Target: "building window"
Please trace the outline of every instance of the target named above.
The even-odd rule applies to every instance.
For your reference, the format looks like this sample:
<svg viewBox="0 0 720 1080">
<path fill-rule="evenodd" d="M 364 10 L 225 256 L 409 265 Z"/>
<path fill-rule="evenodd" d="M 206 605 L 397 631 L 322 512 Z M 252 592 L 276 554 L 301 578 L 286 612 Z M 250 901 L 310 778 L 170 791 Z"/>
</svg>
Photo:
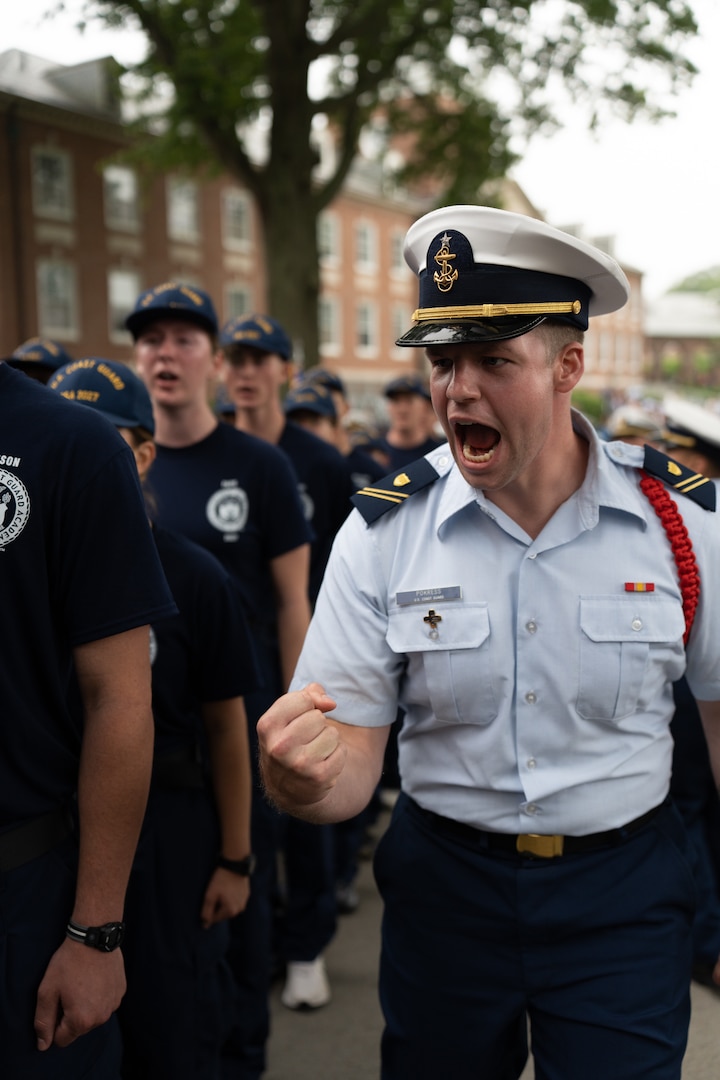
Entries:
<svg viewBox="0 0 720 1080">
<path fill-rule="evenodd" d="M 75 340 L 79 335 L 78 295 L 76 270 L 73 264 L 57 260 L 38 260 L 37 267 L 38 320 L 40 333 L 49 337 L 55 337 L 64 340 Z"/>
<path fill-rule="evenodd" d="M 364 272 L 375 270 L 377 266 L 377 233 L 375 225 L 371 222 L 361 221 L 355 225 L 355 260 L 357 269 Z"/>
<path fill-rule="evenodd" d="M 170 178 L 167 184 L 167 225 L 170 238 L 177 241 L 189 243 L 199 242 L 200 234 L 199 193 L 197 184 L 192 181 Z"/>
<path fill-rule="evenodd" d="M 318 219 L 318 249 L 321 260 L 328 262 L 339 262 L 341 255 L 341 246 L 339 220 L 335 214 L 328 212 L 323 212 Z"/>
<path fill-rule="evenodd" d="M 377 347 L 377 328 L 376 309 L 374 303 L 367 301 L 360 301 L 356 308 L 356 345 L 361 353 L 367 355 L 374 353 Z"/>
<path fill-rule="evenodd" d="M 34 147 L 32 151 L 32 186 L 34 211 L 36 215 L 66 221 L 72 220 L 74 216 L 74 204 L 72 186 L 72 164 L 70 156 L 65 152 L 51 148 Z"/>
<path fill-rule="evenodd" d="M 228 284 L 225 290 L 225 301 L 226 319 L 232 319 L 253 312 L 253 296 L 251 291 L 247 286 L 240 284 Z"/>
<path fill-rule="evenodd" d="M 320 350 L 323 355 L 339 355 L 341 347 L 341 329 L 340 310 L 338 300 L 332 297 L 321 297 L 319 301 L 318 316 L 319 340 Z"/>
<path fill-rule="evenodd" d="M 246 249 L 251 245 L 252 236 L 251 202 L 247 193 L 237 189 L 226 189 L 222 195 L 222 226 L 223 244 L 228 249 Z"/>
<path fill-rule="evenodd" d="M 394 305 L 391 310 L 391 325 L 392 343 L 395 351 L 405 354 L 402 347 L 394 348 L 394 343 L 404 334 L 410 329 L 411 321 L 406 305 Z"/>
<path fill-rule="evenodd" d="M 119 269 L 121 270 L 110 270 L 108 274 L 108 307 L 109 335 L 111 339 L 125 341 L 128 333 L 125 327 L 125 318 L 132 309 L 141 290 L 140 277 L 136 271 Z"/>
<path fill-rule="evenodd" d="M 391 235 L 390 240 L 390 266 L 392 273 L 404 272 L 407 268 L 404 256 L 404 247 L 405 233 L 394 229 Z"/>
<path fill-rule="evenodd" d="M 110 166 L 105 168 L 103 174 L 105 222 L 108 228 L 130 231 L 138 231 L 140 226 L 139 188 L 137 176 L 133 169 L 120 166 Z"/>
</svg>

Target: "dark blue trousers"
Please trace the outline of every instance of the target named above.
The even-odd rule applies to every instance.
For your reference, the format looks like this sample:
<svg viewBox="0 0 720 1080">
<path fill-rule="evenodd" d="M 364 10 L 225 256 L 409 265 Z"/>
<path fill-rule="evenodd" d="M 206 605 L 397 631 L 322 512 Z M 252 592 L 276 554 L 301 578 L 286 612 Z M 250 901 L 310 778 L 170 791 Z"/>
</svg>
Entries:
<svg viewBox="0 0 720 1080">
<path fill-rule="evenodd" d="M 386 1025 L 382 1045 L 382 1080 L 434 1080 L 443 1075 L 458 1080 L 509 1080 L 520 1075 L 524 1061 L 523 1032 L 529 1018 L 536 1080 L 679 1080 L 690 1013 L 691 930 L 694 911 L 694 885 L 685 852 L 685 835 L 681 820 L 671 807 L 664 808 L 646 828 L 614 847 L 545 860 L 489 851 L 446 834 L 427 819 L 412 801 L 403 795 L 376 853 L 375 873 L 384 902 L 380 994 Z"/>
<path fill-rule="evenodd" d="M 695 963 L 712 968 L 720 955 L 720 803 L 711 768 L 707 746 L 698 710 L 686 681 L 682 678 L 674 687 L 676 711 L 671 724 L 674 746 L 671 794 L 685 825 L 688 838 L 688 849 L 697 891 L 697 908 L 693 930 Z"/>
<path fill-rule="evenodd" d="M 119 1011 L 124 1044 L 123 1077 L 127 1080 L 215 1080 L 219 1076 L 221 1050 L 233 1020 L 234 984 L 226 956 L 229 943 L 229 924 L 226 920 L 206 930 L 199 921 L 202 901 L 213 870 L 220 842 L 218 820 L 212 796 L 205 790 L 166 790 L 153 786 L 125 902 L 127 927 L 124 950 L 128 988 Z"/>
<path fill-rule="evenodd" d="M 33 1024 L 37 991 L 51 957 L 64 939 L 67 922 L 73 907 L 77 865 L 76 842 L 71 838 L 57 848 L 13 871 L 0 874 L 0 1077 L 4 1080 L 120 1080 L 120 1042 L 116 1017 L 62 1049 L 54 1046 L 43 1052 L 37 1050 Z"/>
</svg>

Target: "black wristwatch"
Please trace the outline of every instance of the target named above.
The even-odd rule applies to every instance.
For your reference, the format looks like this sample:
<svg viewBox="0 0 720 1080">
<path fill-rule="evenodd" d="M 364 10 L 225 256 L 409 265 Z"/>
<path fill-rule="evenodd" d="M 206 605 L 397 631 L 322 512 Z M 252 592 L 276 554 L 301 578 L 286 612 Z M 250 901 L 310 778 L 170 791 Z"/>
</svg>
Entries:
<svg viewBox="0 0 720 1080">
<path fill-rule="evenodd" d="M 103 952 L 112 952 L 120 946 L 124 938 L 125 926 L 124 922 L 112 922 L 96 927 L 83 926 L 70 920 L 67 925 L 66 936 L 71 939 Z"/>
<path fill-rule="evenodd" d="M 248 877 L 252 875 L 256 866 L 256 856 L 252 853 L 247 856 L 238 860 L 234 860 L 226 858 L 220 854 L 217 858 L 216 862 L 218 867 L 225 869 L 235 874 Z"/>
</svg>

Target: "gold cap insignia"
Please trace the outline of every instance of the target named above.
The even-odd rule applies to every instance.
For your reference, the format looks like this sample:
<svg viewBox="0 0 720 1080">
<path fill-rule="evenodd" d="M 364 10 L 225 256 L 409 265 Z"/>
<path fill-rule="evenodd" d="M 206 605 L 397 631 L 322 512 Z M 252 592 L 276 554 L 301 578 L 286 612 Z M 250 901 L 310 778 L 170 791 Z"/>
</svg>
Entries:
<svg viewBox="0 0 720 1080">
<path fill-rule="evenodd" d="M 446 232 L 441 239 L 441 246 L 434 258 L 440 269 L 434 273 L 433 279 L 436 284 L 439 292 L 449 292 L 459 277 L 458 270 L 450 268 L 452 261 L 456 258 L 455 254 L 451 253 L 449 247 L 451 238 Z"/>
</svg>

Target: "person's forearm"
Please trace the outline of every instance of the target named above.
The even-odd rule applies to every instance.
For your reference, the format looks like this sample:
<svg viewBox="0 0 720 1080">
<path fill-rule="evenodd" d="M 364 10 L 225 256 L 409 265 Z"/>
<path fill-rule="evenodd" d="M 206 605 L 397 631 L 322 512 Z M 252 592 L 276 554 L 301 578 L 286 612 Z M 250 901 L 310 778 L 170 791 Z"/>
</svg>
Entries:
<svg viewBox="0 0 720 1080">
<path fill-rule="evenodd" d="M 153 747 L 148 631 L 146 627 L 79 648 L 75 653 L 76 665 L 84 706 L 84 722 L 78 784 L 78 803 L 80 834 L 79 861 L 76 898 L 72 919 L 84 926 L 122 919 L 125 891 L 145 809 L 150 781 Z"/>
<path fill-rule="evenodd" d="M 227 859 L 242 859 L 251 852 L 251 779 L 250 756 L 246 714 L 242 699 L 237 698 L 215 703 L 205 703 L 203 712 L 208 738 L 213 790 L 221 827 L 221 852 Z"/>
<path fill-rule="evenodd" d="M 78 802 L 80 829 L 80 853 L 76 897 L 72 918 L 84 926 L 122 919 L 125 892 L 146 805 L 152 761 L 152 716 L 148 707 L 144 709 L 129 702 L 120 708 L 105 710 L 101 718 L 87 720 L 83 742 L 78 791 Z M 131 713 L 133 733 L 129 732 Z"/>
</svg>

